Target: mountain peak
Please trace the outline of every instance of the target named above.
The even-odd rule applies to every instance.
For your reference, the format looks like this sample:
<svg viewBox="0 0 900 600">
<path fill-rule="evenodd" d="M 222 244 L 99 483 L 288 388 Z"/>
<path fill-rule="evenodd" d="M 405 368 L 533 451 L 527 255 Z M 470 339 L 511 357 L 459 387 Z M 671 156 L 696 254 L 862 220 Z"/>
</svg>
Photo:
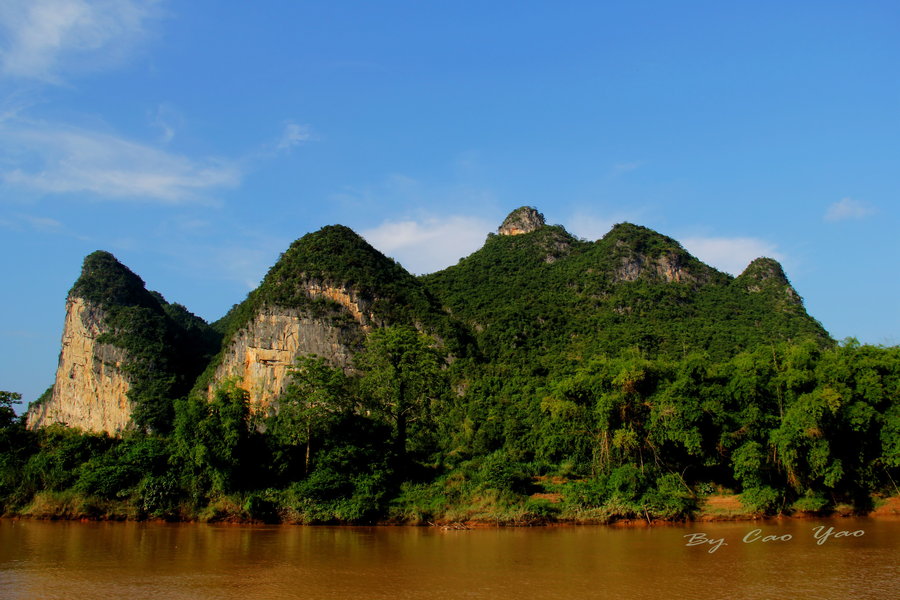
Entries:
<svg viewBox="0 0 900 600">
<path fill-rule="evenodd" d="M 266 290 L 267 299 L 286 307 L 294 306 L 298 300 L 305 305 L 306 287 L 311 281 L 326 282 L 342 287 L 353 288 L 363 291 L 378 288 L 380 282 L 400 278 L 412 278 L 398 264 L 386 257 L 350 228 L 340 225 L 331 225 L 305 235 L 294 242 L 270 270 L 264 279 L 261 288 Z"/>
<path fill-rule="evenodd" d="M 539 212 L 536 208 L 528 206 L 523 206 L 511 212 L 506 218 L 498 229 L 498 234 L 503 235 L 517 235 L 530 233 L 545 226 L 545 219 L 543 214 Z"/>
<path fill-rule="evenodd" d="M 787 278 L 780 263 L 774 259 L 766 257 L 761 257 L 753 260 L 740 275 L 742 278 L 755 280 L 760 282 L 768 280 L 773 280 L 779 283 L 788 284 Z"/>
<path fill-rule="evenodd" d="M 113 254 L 98 250 L 85 257 L 81 274 L 71 290 L 69 295 L 83 298 L 102 306 L 113 305 L 146 306 L 154 306 L 160 303 L 146 290 L 144 281 L 127 267 L 117 260 Z"/>
<path fill-rule="evenodd" d="M 735 279 L 735 283 L 744 287 L 751 293 L 758 293 L 768 289 L 783 295 L 792 304 L 802 304 L 801 299 L 790 283 L 781 265 L 777 260 L 766 257 L 761 257 L 752 261 L 744 271 Z"/>
</svg>

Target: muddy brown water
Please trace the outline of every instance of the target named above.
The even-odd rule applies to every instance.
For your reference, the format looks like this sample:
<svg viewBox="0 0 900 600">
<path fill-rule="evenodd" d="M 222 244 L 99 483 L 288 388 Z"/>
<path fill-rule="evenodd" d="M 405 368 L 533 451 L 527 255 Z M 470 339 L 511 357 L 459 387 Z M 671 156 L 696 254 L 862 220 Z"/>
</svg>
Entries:
<svg viewBox="0 0 900 600">
<path fill-rule="evenodd" d="M 95 523 L 0 520 L 0 598 L 9 599 L 204 599 L 296 598 L 311 599 L 457 599 L 728 598 L 900 598 L 900 518 L 849 518 L 839 519 L 714 523 L 634 528 L 600 526 L 480 529 L 460 531 L 410 527 L 321 527 L 135 523 Z"/>
</svg>

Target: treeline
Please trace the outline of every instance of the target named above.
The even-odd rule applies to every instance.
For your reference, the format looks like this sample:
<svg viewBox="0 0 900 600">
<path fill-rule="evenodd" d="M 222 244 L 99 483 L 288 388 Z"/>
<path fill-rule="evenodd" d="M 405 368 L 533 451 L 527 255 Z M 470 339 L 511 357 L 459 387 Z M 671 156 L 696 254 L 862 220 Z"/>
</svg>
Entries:
<svg viewBox="0 0 900 600">
<path fill-rule="evenodd" d="M 288 388 L 276 404 L 253 411 L 237 380 L 221 384 L 211 399 L 196 394 L 174 401 L 174 417 L 165 434 L 134 431 L 118 439 L 57 426 L 29 432 L 10 409 L 16 394 L 0 395 L 0 508 L 5 513 L 43 517 L 229 519 L 311 523 L 396 521 L 414 523 L 476 519 L 513 523 L 553 520 L 609 521 L 621 518 L 690 519 L 710 493 L 738 493 L 746 510 L 757 514 L 830 511 L 842 507 L 864 512 L 873 508 L 873 497 L 900 494 L 900 348 L 864 346 L 852 341 L 824 349 L 818 342 L 773 344 L 717 362 L 695 352 L 679 359 L 647 358 L 637 350 L 569 364 L 551 371 L 464 359 L 449 360 L 436 340 L 405 326 L 374 330 L 349 375 L 314 356 L 299 359 Z"/>
</svg>

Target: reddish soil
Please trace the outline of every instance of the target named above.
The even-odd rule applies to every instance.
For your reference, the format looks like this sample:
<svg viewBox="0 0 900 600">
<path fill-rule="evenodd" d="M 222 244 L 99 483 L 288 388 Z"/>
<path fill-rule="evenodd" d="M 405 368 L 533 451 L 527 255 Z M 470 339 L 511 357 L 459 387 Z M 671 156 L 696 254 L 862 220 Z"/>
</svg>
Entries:
<svg viewBox="0 0 900 600">
<path fill-rule="evenodd" d="M 869 516 L 900 516 L 900 496 L 895 496 L 886 499 L 880 506 L 869 514 Z"/>
<path fill-rule="evenodd" d="M 709 521 L 742 520 L 755 518 L 752 512 L 747 510 L 741 503 L 737 495 L 727 494 L 717 494 L 708 496 L 703 502 L 700 507 L 700 513 L 696 516 L 695 520 L 704 522 Z"/>
<path fill-rule="evenodd" d="M 535 499 L 545 499 L 552 503 L 560 503 L 562 495 L 558 493 L 535 493 L 530 496 L 530 498 Z"/>
<path fill-rule="evenodd" d="M 732 512 L 744 512 L 744 508 L 737 495 L 711 495 L 706 498 L 704 508 L 713 511 Z"/>
</svg>

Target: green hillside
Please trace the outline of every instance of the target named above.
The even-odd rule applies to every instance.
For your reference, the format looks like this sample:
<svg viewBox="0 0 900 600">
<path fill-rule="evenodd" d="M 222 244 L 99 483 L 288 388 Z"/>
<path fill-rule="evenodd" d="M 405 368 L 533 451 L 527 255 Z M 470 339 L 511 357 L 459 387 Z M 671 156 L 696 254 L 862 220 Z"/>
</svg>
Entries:
<svg viewBox="0 0 900 600">
<path fill-rule="evenodd" d="M 776 261 L 767 258 L 753 263 L 741 277 L 734 278 L 703 264 L 672 239 L 643 227 L 625 223 L 616 225 L 605 237 L 592 243 L 576 239 L 559 226 L 545 226 L 524 235 L 490 235 L 483 248 L 453 266 L 421 279 L 452 314 L 472 328 L 488 356 L 505 356 L 514 361 L 534 361 L 550 355 L 578 360 L 600 353 L 614 354 L 635 347 L 648 357 L 677 357 L 698 349 L 720 359 L 760 344 L 813 338 L 824 344 L 832 343 L 826 331 L 807 314 Z"/>
<path fill-rule="evenodd" d="M 214 326 L 227 336 L 245 325 L 248 319 L 262 307 L 268 305 L 307 310 L 318 316 L 331 315 L 338 319 L 341 312 L 337 304 L 326 299 L 311 299 L 305 290 L 308 283 L 314 282 L 352 291 L 371 305 L 371 311 L 375 319 L 375 325 L 393 323 L 417 323 L 427 327 L 440 327 L 444 320 L 434 300 L 420 283 L 396 262 L 386 257 L 349 228 L 334 224 L 302 237 L 294 242 L 269 271 L 258 288 Z"/>
<path fill-rule="evenodd" d="M 75 290 L 110 310 L 110 341 L 129 349 L 146 384 L 146 407 L 174 406 L 173 428 L 149 427 L 118 440 L 54 427 L 29 432 L 20 423 L 0 422 L 0 506 L 9 514 L 40 516 L 230 520 L 309 523 L 436 522 L 475 521 L 510 524 L 695 518 L 711 496 L 728 495 L 743 515 L 866 513 L 884 497 L 897 494 L 900 477 L 900 349 L 861 345 L 852 339 L 836 344 L 806 309 L 776 260 L 759 257 L 736 278 L 703 264 L 672 239 L 644 227 L 623 223 L 595 242 L 577 239 L 558 226 L 547 226 L 535 208 L 515 210 L 478 251 L 442 271 L 416 279 L 345 226 L 329 226 L 298 239 L 247 298 L 214 326 L 227 342 L 262 306 L 296 309 L 345 327 L 357 323 L 339 303 L 307 294 L 310 284 L 348 290 L 370 310 L 368 334 L 361 329 L 352 369 L 345 371 L 318 357 L 300 357 L 284 390 L 267 414 L 253 413 L 239 379 L 220 382 L 211 395 L 184 395 L 188 372 L 173 370 L 182 336 L 210 340 L 209 329 L 186 311 L 145 290 L 141 280 L 104 253 L 91 255 Z"/>
</svg>

